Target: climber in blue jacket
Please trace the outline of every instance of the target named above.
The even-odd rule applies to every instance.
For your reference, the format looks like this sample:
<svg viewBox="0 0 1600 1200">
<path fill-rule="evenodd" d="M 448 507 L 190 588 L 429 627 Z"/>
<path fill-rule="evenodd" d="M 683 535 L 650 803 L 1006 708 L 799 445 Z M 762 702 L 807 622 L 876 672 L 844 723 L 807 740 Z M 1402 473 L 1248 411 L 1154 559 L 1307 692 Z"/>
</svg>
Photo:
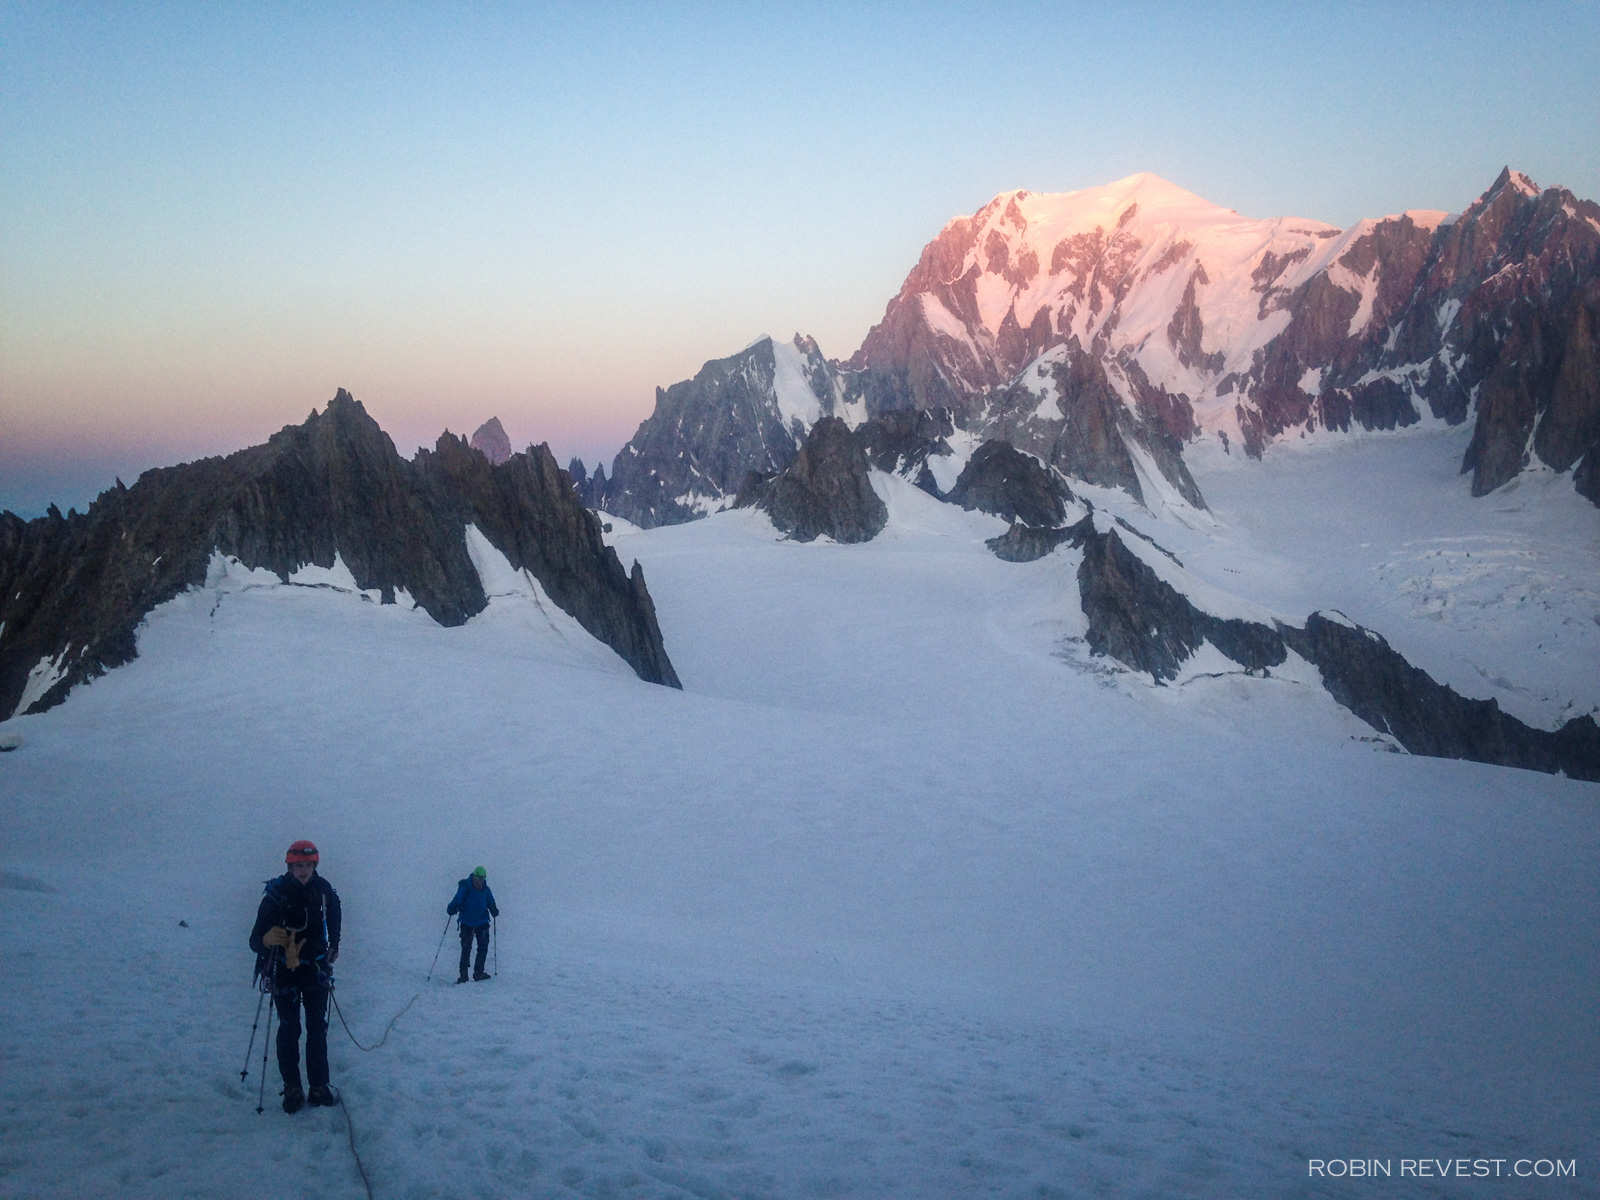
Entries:
<svg viewBox="0 0 1600 1200">
<path fill-rule="evenodd" d="M 472 977 L 475 982 L 490 979 L 485 967 L 490 935 L 490 917 L 498 918 L 499 912 L 492 892 L 487 885 L 486 870 L 481 864 L 466 878 L 459 881 L 455 896 L 447 908 L 447 915 L 457 915 L 461 948 L 458 983 L 467 983 L 469 957 L 474 939 L 477 945 L 476 961 Z"/>
</svg>

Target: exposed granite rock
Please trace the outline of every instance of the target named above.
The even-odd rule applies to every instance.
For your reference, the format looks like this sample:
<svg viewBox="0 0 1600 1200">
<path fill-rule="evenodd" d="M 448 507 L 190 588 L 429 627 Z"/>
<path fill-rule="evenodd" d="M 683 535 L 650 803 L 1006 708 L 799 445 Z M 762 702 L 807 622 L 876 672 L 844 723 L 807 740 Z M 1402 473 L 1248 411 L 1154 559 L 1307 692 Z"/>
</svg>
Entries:
<svg viewBox="0 0 1600 1200">
<path fill-rule="evenodd" d="M 1595 334 L 1600 325 L 1600 279 L 1591 279 L 1584 292 L 1575 292 L 1564 306 L 1512 304 L 1505 318 L 1497 357 L 1480 390 L 1474 436 L 1464 458 L 1463 469 L 1473 471 L 1473 495 L 1484 495 L 1508 482 L 1530 464 L 1532 455 L 1559 472 L 1570 468 L 1600 442 L 1600 347 Z"/>
<path fill-rule="evenodd" d="M 1115 529 L 1102 534 L 1095 531 L 1092 516 L 1072 527 L 1074 543 L 1085 551 L 1078 575 L 1081 602 L 1090 624 L 1086 640 L 1092 652 L 1104 654 L 1152 675 L 1157 682 L 1175 678 L 1182 663 L 1208 641 L 1247 670 L 1258 671 L 1283 663 L 1287 657 L 1281 634 L 1265 626 L 1236 619 L 1225 619 L 1200 611 L 1189 600 L 1159 578 L 1151 568 L 1127 548 Z"/>
<path fill-rule="evenodd" d="M 985 545 L 999 558 L 1005 561 L 1020 563 L 1035 561 L 1046 556 L 1062 544 L 1074 541 L 1073 527 L 1044 529 L 1013 523 L 1004 534 L 986 540 Z"/>
<path fill-rule="evenodd" d="M 1505 765 L 1600 782 L 1600 729 L 1590 715 L 1574 719 L 1553 732 L 1535 729 L 1502 712 L 1495 701 L 1467 699 L 1410 664 L 1378 634 L 1339 618 L 1313 613 L 1303 627 L 1220 618 L 1199 609 L 1127 548 L 1115 530 L 1098 533 L 1090 516 L 1062 533 L 1085 553 L 1078 575 L 1081 603 L 1090 624 L 1086 640 L 1092 652 L 1107 655 L 1162 682 L 1175 678 L 1182 663 L 1207 642 L 1248 671 L 1268 671 L 1284 662 L 1290 649 L 1317 667 L 1332 698 L 1412 753 Z"/>
<path fill-rule="evenodd" d="M 547 446 L 542 444 L 495 466 L 458 439 L 445 433 L 432 453 L 421 451 L 414 462 L 419 475 L 463 523 L 474 523 L 515 568 L 529 570 L 553 601 L 599 640 L 613 648 L 644 680 L 674 687 L 681 686 L 663 645 L 653 605 L 638 563 L 626 574 L 614 550 L 605 544 L 597 515 L 578 503 L 570 477 L 558 467 Z"/>
<path fill-rule="evenodd" d="M 1574 479 L 1576 491 L 1596 505 L 1600 507 L 1600 444 L 1588 452 L 1574 471 Z"/>
<path fill-rule="evenodd" d="M 955 430 L 952 415 L 947 409 L 916 409 L 903 408 L 880 412 L 856 428 L 854 436 L 872 466 L 886 473 L 900 474 L 931 495 L 940 496 L 939 488 L 927 463 L 931 457 L 950 457 L 953 452 L 948 440 Z"/>
<path fill-rule="evenodd" d="M 961 472 L 946 498 L 969 511 L 978 510 L 1038 529 L 1049 529 L 1060 525 L 1065 517 L 1065 501 L 1072 499 L 1070 490 L 1032 455 L 1020 452 L 1003 439 L 985 442 L 973 455 Z"/>
<path fill-rule="evenodd" d="M 85 514 L 51 512 L 32 522 L 0 514 L 0 623 L 0 713 L 11 715 L 40 661 L 56 663 L 57 681 L 29 702 L 28 712 L 58 704 L 71 688 L 135 657 L 137 626 L 149 611 L 187 588 L 203 584 L 213 550 L 286 578 L 302 565 L 333 566 L 337 553 L 361 588 L 378 590 L 386 603 L 403 587 L 438 623 L 460 625 L 488 603 L 462 537 L 465 523 L 472 520 L 515 564 L 528 566 L 553 599 L 651 681 L 676 684 L 640 574 L 629 579 L 545 448 L 539 446 L 496 467 L 455 437 L 442 437 L 438 454 L 408 464 L 358 402 L 341 390 L 325 411 L 233 455 L 145 472 L 131 489 L 120 485 L 103 493 Z"/>
<path fill-rule="evenodd" d="M 812 339 L 797 337 L 793 343 L 780 345 L 765 337 L 734 356 L 706 363 L 694 378 L 657 391 L 655 409 L 615 458 L 603 499 L 607 510 L 645 528 L 688 521 L 730 501 L 748 471 L 774 472 L 790 464 L 815 417 L 832 411 L 833 395 L 829 367 Z"/>
<path fill-rule="evenodd" d="M 497 417 L 492 417 L 475 431 L 470 440 L 471 447 L 480 452 L 492 465 L 498 465 L 508 460 L 512 454 L 512 447 L 510 441 Z"/>
<path fill-rule="evenodd" d="M 1284 628 L 1285 641 L 1302 656 L 1317 665 L 1330 695 L 1376 729 L 1389 733 L 1411 753 L 1525 768 L 1600 782 L 1600 729 L 1589 715 L 1570 720 L 1553 732 L 1534 729 L 1501 711 L 1496 701 L 1464 698 L 1409 663 L 1376 632 L 1313 612 L 1303 629 Z"/>
<path fill-rule="evenodd" d="M 742 501 L 767 511 L 776 527 L 796 541 L 809 541 L 825 535 L 840 543 L 866 542 L 877 535 L 887 523 L 887 508 L 871 486 L 867 456 L 840 418 L 826 417 L 818 419 L 801 449 L 789 465 L 768 479 L 755 472 L 747 474 L 739 495 Z"/>
<path fill-rule="evenodd" d="M 589 475 L 582 460 L 574 456 L 568 464 L 567 472 L 572 481 L 574 493 L 585 508 L 596 510 L 603 508 L 607 482 L 603 465 L 597 462 L 593 475 Z"/>
</svg>

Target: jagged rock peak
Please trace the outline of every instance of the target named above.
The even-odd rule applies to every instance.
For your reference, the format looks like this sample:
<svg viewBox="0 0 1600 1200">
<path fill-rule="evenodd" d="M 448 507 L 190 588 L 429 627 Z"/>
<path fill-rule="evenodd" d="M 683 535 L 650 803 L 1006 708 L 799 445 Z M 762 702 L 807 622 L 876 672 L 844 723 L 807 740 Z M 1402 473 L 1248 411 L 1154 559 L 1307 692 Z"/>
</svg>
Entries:
<svg viewBox="0 0 1600 1200">
<path fill-rule="evenodd" d="M 606 509 L 645 528 L 695 519 L 730 504 L 749 470 L 771 475 L 789 464 L 814 423 L 825 415 L 849 415 L 852 426 L 865 414 L 864 409 L 852 412 L 839 393 L 836 377 L 813 339 L 798 335 L 787 343 L 763 336 L 730 357 L 708 361 L 694 378 L 657 390 L 655 409 L 617 455 L 605 491 Z"/>
<path fill-rule="evenodd" d="M 825 416 L 815 423 L 806 441 L 789 465 L 770 479 L 749 476 L 739 493 L 739 501 L 766 510 L 777 528 L 796 541 L 810 541 L 825 535 L 842 544 L 869 541 L 886 526 L 888 514 L 885 504 L 872 487 L 867 455 L 843 420 Z"/>
<path fill-rule="evenodd" d="M 497 465 L 508 460 L 512 454 L 511 443 L 498 418 L 493 416 L 475 431 L 470 440 L 470 446 L 484 455 L 491 464 Z"/>
</svg>

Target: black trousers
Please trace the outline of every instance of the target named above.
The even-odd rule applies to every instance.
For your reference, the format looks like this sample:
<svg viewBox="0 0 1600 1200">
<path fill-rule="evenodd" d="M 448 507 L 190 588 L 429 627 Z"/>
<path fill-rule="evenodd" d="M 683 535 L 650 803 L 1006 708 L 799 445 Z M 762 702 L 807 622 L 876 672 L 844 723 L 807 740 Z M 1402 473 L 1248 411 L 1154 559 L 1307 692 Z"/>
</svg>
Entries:
<svg viewBox="0 0 1600 1200">
<path fill-rule="evenodd" d="M 280 971 L 273 996 L 279 1022 L 276 1047 L 281 1077 L 285 1084 L 301 1084 L 299 1041 L 302 1030 L 301 1009 L 305 1012 L 306 1066 L 310 1088 L 329 1083 L 327 1040 L 329 992 L 312 965 L 304 964 L 294 972 Z"/>
<path fill-rule="evenodd" d="M 486 924 L 481 926 L 460 926 L 459 932 L 461 947 L 459 974 L 463 977 L 467 976 L 469 957 L 474 936 L 477 943 L 475 973 L 483 974 L 488 951 L 490 935 L 490 926 Z"/>
</svg>

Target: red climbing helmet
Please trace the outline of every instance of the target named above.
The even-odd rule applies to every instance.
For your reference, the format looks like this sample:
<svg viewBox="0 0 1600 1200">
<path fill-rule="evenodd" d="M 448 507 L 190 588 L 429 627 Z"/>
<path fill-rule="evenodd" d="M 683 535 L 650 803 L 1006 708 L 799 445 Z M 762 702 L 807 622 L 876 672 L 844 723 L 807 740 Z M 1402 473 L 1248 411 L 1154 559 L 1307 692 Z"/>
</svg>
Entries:
<svg viewBox="0 0 1600 1200">
<path fill-rule="evenodd" d="M 319 862 L 319 854 L 315 845 L 310 840 L 297 840 L 289 847 L 285 859 L 286 864 L 309 863 L 315 864 Z"/>
</svg>

